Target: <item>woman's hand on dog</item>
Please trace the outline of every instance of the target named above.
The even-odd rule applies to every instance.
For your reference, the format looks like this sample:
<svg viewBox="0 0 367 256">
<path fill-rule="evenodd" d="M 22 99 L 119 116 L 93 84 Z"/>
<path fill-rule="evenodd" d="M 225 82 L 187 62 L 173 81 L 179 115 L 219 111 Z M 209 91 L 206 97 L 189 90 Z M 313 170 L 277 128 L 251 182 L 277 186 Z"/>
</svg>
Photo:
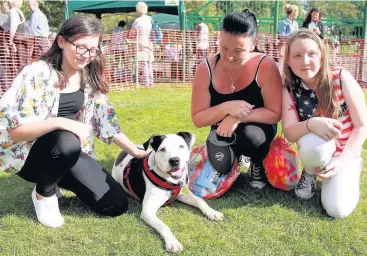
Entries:
<svg viewBox="0 0 367 256">
<path fill-rule="evenodd" d="M 239 119 L 230 115 L 227 115 L 220 123 L 217 129 L 217 134 L 223 137 L 232 137 L 233 133 L 236 129 L 237 128 L 239 123 L 240 123 Z"/>
</svg>

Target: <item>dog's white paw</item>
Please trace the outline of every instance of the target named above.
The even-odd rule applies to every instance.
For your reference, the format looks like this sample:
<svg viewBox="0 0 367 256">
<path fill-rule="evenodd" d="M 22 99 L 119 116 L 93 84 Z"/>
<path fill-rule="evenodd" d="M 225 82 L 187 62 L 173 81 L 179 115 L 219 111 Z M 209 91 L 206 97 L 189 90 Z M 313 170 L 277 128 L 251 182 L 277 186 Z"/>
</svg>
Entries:
<svg viewBox="0 0 367 256">
<path fill-rule="evenodd" d="M 165 243 L 166 249 L 167 251 L 175 253 L 178 253 L 183 251 L 183 245 L 174 237 L 171 238 L 166 240 L 166 245 Z"/>
<path fill-rule="evenodd" d="M 216 221 L 220 221 L 224 219 L 224 214 L 213 209 L 211 209 L 206 212 L 206 216 L 211 220 Z"/>
</svg>

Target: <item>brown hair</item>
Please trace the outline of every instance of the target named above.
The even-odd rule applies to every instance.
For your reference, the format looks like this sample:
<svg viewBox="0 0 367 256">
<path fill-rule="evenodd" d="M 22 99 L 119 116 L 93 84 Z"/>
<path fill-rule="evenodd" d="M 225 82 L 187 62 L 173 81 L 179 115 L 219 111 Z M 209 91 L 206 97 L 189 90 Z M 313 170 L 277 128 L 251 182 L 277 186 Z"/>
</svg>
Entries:
<svg viewBox="0 0 367 256">
<path fill-rule="evenodd" d="M 303 23 L 303 27 L 308 27 L 308 25 L 311 21 L 312 17 L 311 17 L 313 12 L 318 12 L 319 14 L 319 21 L 321 21 L 322 15 L 321 11 L 319 10 L 321 9 L 314 7 L 316 8 L 312 8 L 307 14 L 305 19 Z"/>
<path fill-rule="evenodd" d="M 56 70 L 60 82 L 59 87 L 63 88 L 66 86 L 68 78 L 63 73 L 61 67 L 63 58 L 62 55 L 62 50 L 57 43 L 57 39 L 59 36 L 72 41 L 83 36 L 99 36 L 99 50 L 101 50 L 103 27 L 101 22 L 99 19 L 88 16 L 79 15 L 75 15 L 63 23 L 53 43 L 48 51 L 40 57 L 40 60 L 44 60 L 50 66 Z M 102 63 L 102 55 L 101 51 L 88 65 L 81 70 L 82 74 L 82 79 L 81 88 L 84 89 L 86 85 L 90 86 L 94 92 L 99 91 L 103 93 L 107 93 L 109 89 L 103 78 L 102 71 L 103 66 Z"/>
<path fill-rule="evenodd" d="M 316 114 L 331 118 L 337 118 L 339 114 L 340 108 L 339 101 L 337 96 L 337 92 L 332 79 L 332 70 L 329 65 L 328 61 L 327 56 L 325 45 L 322 39 L 315 33 L 307 29 L 300 29 L 292 34 L 288 37 L 285 52 L 285 59 L 283 69 L 285 86 L 291 87 L 293 81 L 298 78 L 293 72 L 289 66 L 288 62 L 290 51 L 290 47 L 293 42 L 299 39 L 308 39 L 312 40 L 318 44 L 321 54 L 321 58 L 320 69 L 316 76 L 317 76 L 316 85 L 315 89 L 318 99 L 318 106 L 316 110 Z"/>
</svg>

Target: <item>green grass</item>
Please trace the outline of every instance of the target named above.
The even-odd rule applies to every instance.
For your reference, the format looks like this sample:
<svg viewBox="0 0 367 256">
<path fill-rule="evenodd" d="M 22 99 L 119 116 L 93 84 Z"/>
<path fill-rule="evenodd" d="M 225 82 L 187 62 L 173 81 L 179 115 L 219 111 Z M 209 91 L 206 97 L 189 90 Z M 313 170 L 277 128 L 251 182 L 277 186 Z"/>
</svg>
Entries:
<svg viewBox="0 0 367 256">
<path fill-rule="evenodd" d="M 329 218 L 321 212 L 320 191 L 310 201 L 302 201 L 296 198 L 292 192 L 285 192 L 268 187 L 259 191 L 250 188 L 246 176 L 241 176 L 235 186 L 221 198 L 208 202 L 211 206 L 225 214 L 225 220 L 221 222 L 210 222 L 198 210 L 177 202 L 171 206 L 160 209 L 158 215 L 171 229 L 184 246 L 183 255 L 338 255 L 367 255 L 367 211 L 366 166 L 361 178 L 361 200 L 353 214 L 346 219 L 336 220 Z M 158 234 L 143 223 L 139 218 L 141 207 L 140 203 L 130 200 L 128 213 L 116 218 L 100 218 L 88 209 L 70 193 L 60 201 L 61 211 L 65 219 L 65 225 L 57 230 L 45 227 L 37 223 L 30 196 L 33 185 L 24 181 L 15 175 L 0 173 L 0 255 L 158 255 L 168 255 L 164 249 L 164 243 Z M 189 131 L 196 134 L 198 144 L 204 143 L 208 129 L 196 129 L 192 124 L 190 116 L 190 89 L 166 89 L 160 89 L 131 91 L 122 93 L 111 93 L 109 97 L 120 119 L 121 127 L 133 141 L 140 144 L 144 142 L 154 133 L 175 133 L 179 131 Z M 98 161 L 110 170 L 114 160 L 120 150 L 116 147 L 97 143 Z M 363 153 L 365 161 L 367 145 L 365 142 Z"/>
</svg>

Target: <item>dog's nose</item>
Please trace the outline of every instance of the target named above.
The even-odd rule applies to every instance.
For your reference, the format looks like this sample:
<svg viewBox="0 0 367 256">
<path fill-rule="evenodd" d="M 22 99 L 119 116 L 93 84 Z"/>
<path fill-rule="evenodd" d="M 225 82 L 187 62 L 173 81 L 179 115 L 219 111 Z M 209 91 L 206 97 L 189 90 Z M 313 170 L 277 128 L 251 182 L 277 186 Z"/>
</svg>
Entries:
<svg viewBox="0 0 367 256">
<path fill-rule="evenodd" d="M 180 161 L 179 157 L 173 157 L 169 159 L 169 163 L 172 167 L 176 167 L 180 165 Z"/>
</svg>

